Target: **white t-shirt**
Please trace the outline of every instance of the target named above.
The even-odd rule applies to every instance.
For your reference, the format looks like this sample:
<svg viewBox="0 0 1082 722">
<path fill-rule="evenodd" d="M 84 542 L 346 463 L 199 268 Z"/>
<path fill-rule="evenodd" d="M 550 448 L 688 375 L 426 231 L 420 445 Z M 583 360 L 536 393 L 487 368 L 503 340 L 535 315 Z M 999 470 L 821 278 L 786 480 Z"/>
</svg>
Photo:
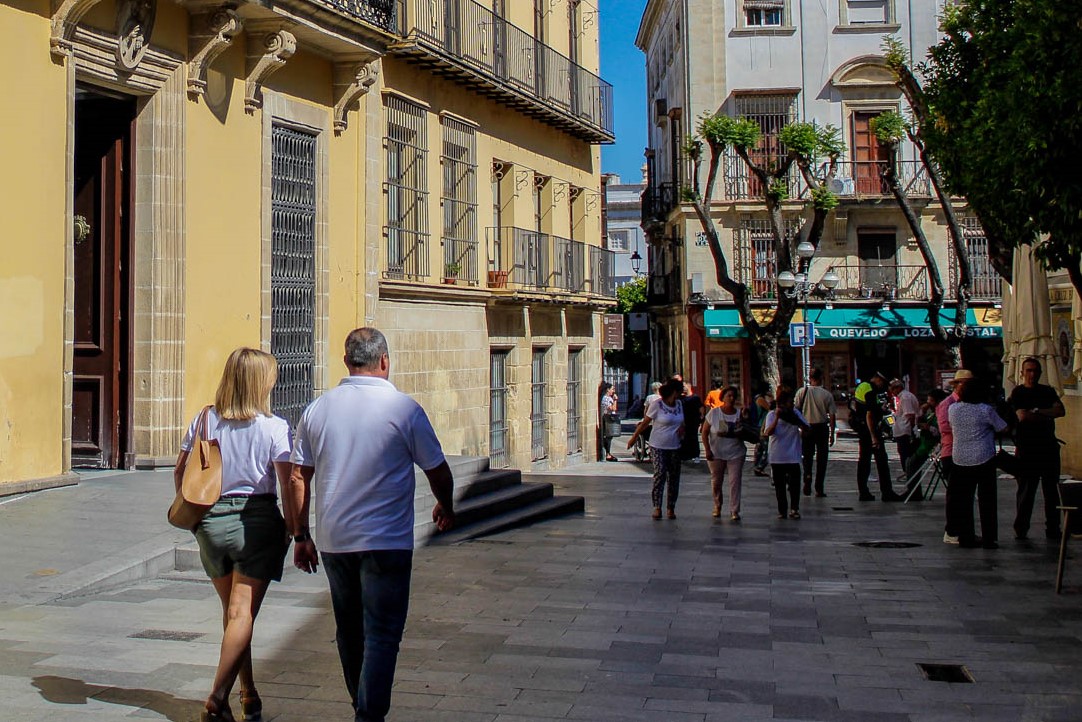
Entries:
<svg viewBox="0 0 1082 722">
<path fill-rule="evenodd" d="M 740 422 L 741 415 L 738 409 L 731 414 L 725 414 L 719 406 L 709 410 L 705 418 L 710 427 L 709 439 L 711 453 L 715 458 L 723 460 L 731 460 L 745 457 L 746 453 L 745 442 L 738 438 L 720 435 Z"/>
<path fill-rule="evenodd" d="M 768 461 L 772 464 L 797 464 L 802 462 L 802 442 L 799 426 L 787 422 L 783 420 L 779 420 L 770 439 L 768 447 Z M 777 410 L 773 410 L 768 413 L 765 421 L 764 428 L 769 427 L 777 415 Z M 803 422 L 808 423 L 800 411 L 794 408 L 795 415 Z"/>
<path fill-rule="evenodd" d="M 314 468 L 313 501 L 316 517 L 315 537 L 317 548 L 329 552 L 349 552 L 414 548 L 414 520 L 415 464 L 428 471 L 444 462 L 444 454 L 426 413 L 417 402 L 384 379 L 370 376 L 349 376 L 309 405 L 298 424 L 292 463 Z"/>
<path fill-rule="evenodd" d="M 912 435 L 914 431 L 914 427 L 909 415 L 914 419 L 920 415 L 920 404 L 918 398 L 912 393 L 903 389 L 894 400 L 894 415 L 893 434 L 895 438 Z"/>
<path fill-rule="evenodd" d="M 680 449 L 681 443 L 681 438 L 678 434 L 678 430 L 684 423 L 684 417 L 682 405 L 678 398 L 674 406 L 667 405 L 662 398 L 658 397 L 648 407 L 646 414 L 651 420 L 651 432 L 648 444 L 655 449 L 670 450 Z"/>
<path fill-rule="evenodd" d="M 290 457 L 290 433 L 288 422 L 277 416 L 257 416 L 251 420 L 241 421 L 220 419 L 213 407 L 207 417 L 206 439 L 218 439 L 222 455 L 222 495 L 276 494 L 277 484 L 272 462 L 288 462 Z M 191 423 L 181 443 L 181 450 L 191 451 L 199 417 L 198 413 Z"/>
</svg>

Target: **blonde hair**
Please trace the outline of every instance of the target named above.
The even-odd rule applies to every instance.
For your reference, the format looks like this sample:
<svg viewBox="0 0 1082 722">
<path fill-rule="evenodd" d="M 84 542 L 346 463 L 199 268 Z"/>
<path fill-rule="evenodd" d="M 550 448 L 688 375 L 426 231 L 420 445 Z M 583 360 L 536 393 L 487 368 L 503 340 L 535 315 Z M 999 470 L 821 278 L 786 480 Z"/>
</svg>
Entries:
<svg viewBox="0 0 1082 722">
<path fill-rule="evenodd" d="M 262 351 L 249 348 L 239 348 L 231 353 L 225 364 L 221 380 L 215 396 L 215 409 L 219 418 L 234 420 L 250 420 L 258 415 L 271 416 L 270 395 L 276 383 L 278 371 L 275 357 Z"/>
</svg>

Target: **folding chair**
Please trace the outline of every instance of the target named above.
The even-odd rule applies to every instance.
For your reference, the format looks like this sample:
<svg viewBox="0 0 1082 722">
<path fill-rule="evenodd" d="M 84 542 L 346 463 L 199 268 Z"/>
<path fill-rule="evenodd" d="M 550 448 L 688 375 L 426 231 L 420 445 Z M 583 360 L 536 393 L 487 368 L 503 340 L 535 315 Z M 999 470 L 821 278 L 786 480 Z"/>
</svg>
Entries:
<svg viewBox="0 0 1082 722">
<path fill-rule="evenodd" d="M 1082 481 L 1076 480 L 1068 480 L 1058 482 L 1060 501 L 1058 508 L 1063 513 L 1060 545 L 1055 586 L 1055 593 L 1060 595 L 1062 587 L 1062 580 L 1065 566 L 1067 542 L 1071 535 L 1082 532 L 1082 514 L 1079 513 L 1082 508 Z"/>
<path fill-rule="evenodd" d="M 921 488 L 927 478 L 929 492 L 923 498 L 927 500 L 931 500 L 940 482 L 948 483 L 939 456 L 940 447 L 937 445 L 929 455 L 928 459 L 907 480 L 908 491 L 903 502 L 908 503 L 917 491 Z"/>
</svg>

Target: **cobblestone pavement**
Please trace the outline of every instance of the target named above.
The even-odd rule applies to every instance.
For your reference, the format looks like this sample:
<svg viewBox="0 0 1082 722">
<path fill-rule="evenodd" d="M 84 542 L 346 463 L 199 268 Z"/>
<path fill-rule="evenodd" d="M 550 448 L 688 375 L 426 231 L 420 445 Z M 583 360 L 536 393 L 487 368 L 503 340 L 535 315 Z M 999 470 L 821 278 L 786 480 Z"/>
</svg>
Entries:
<svg viewBox="0 0 1082 722">
<path fill-rule="evenodd" d="M 409 622 L 399 663 L 391 720 L 526 722 L 557 719 L 686 721 L 811 720 L 942 722 L 957 720 L 1082 721 L 1082 564 L 1068 565 L 1065 594 L 1053 594 L 1056 546 L 1040 537 L 1024 544 L 1009 538 L 1014 481 L 1000 482 L 1000 550 L 964 549 L 942 543 L 943 497 L 907 505 L 856 501 L 852 442 L 842 441 L 834 453 L 825 499 L 801 498 L 802 520 L 776 520 L 769 480 L 747 475 L 741 523 L 712 519 L 706 464 L 686 466 L 675 521 L 651 521 L 646 467 L 629 462 L 589 465 L 546 479 L 587 498 L 587 513 L 453 546 L 431 546 L 417 551 Z M 196 719 L 215 664 L 221 613 L 210 585 L 198 575 L 175 573 L 97 593 L 57 597 L 58 590 L 91 565 L 95 543 L 114 557 L 109 530 L 90 511 L 73 520 L 69 498 L 107 499 L 112 487 L 139 501 L 115 519 L 162 519 L 161 493 L 128 485 L 169 482 L 164 475 L 93 477 L 77 487 L 8 501 L 0 505 L 0 528 L 15 529 L 0 569 L 0 720 Z M 306 577 L 290 567 L 282 584 L 273 585 L 257 625 L 254 654 L 267 720 L 351 720 L 337 660 L 324 576 Z M 918 663 L 964 665 L 972 684 L 926 680 Z M 54 557 L 24 542 L 52 529 L 74 547 Z M 857 546 L 874 541 L 913 543 L 905 548 Z M 144 531 L 148 539 L 168 531 L 156 520 Z"/>
</svg>

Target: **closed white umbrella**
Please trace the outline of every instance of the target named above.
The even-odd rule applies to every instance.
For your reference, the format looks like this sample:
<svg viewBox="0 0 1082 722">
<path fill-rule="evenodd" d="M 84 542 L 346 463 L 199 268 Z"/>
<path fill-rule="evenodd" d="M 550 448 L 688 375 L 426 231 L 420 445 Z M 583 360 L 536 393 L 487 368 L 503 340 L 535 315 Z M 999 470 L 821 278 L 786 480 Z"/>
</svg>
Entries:
<svg viewBox="0 0 1082 722">
<path fill-rule="evenodd" d="M 1033 246 L 1023 246 L 1015 249 L 1012 270 L 1013 283 L 1009 291 L 1004 293 L 1004 387 L 1008 395 L 1015 385 L 1021 383 L 1021 364 L 1025 358 L 1034 357 L 1040 360 L 1043 370 L 1041 382 L 1051 386 L 1062 396 L 1062 383 L 1056 346 L 1052 333 L 1047 273 L 1035 259 Z"/>
</svg>

